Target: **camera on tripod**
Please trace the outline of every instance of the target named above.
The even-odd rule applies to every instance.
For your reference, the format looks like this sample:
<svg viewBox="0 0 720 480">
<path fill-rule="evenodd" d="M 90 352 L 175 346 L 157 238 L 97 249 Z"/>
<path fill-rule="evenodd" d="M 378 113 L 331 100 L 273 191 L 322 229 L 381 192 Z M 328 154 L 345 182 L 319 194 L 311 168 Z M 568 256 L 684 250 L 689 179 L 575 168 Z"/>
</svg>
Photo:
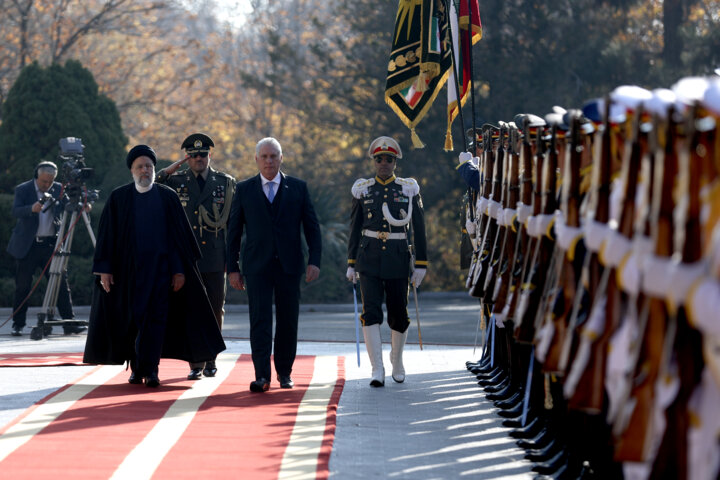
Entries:
<svg viewBox="0 0 720 480">
<path fill-rule="evenodd" d="M 83 203 L 92 203 L 99 198 L 99 194 L 98 190 L 86 190 L 85 181 L 93 176 L 94 170 L 85 164 L 84 153 L 84 146 L 81 139 L 77 137 L 66 137 L 59 140 L 60 151 L 59 158 L 62 162 L 62 179 L 65 192 L 68 197 L 69 201 L 66 205 L 66 209 L 70 210 L 81 207 Z"/>
<path fill-rule="evenodd" d="M 51 333 L 53 326 L 74 327 L 86 326 L 88 322 L 74 319 L 56 319 L 55 314 L 61 279 L 66 272 L 77 220 L 83 219 L 94 248 L 96 242 L 88 215 L 89 206 L 99 198 L 99 191 L 86 189 L 85 181 L 93 175 L 93 169 L 86 166 L 83 153 L 84 147 L 80 138 L 74 137 L 66 137 L 59 140 L 60 152 L 58 157 L 62 164 L 62 175 L 63 193 L 61 199 L 57 200 L 48 194 L 40 201 L 44 211 L 60 200 L 64 205 L 58 230 L 58 238 L 48 271 L 48 282 L 41 310 L 38 314 L 38 321 L 36 326 L 32 328 L 30 339 L 39 340 Z"/>
</svg>

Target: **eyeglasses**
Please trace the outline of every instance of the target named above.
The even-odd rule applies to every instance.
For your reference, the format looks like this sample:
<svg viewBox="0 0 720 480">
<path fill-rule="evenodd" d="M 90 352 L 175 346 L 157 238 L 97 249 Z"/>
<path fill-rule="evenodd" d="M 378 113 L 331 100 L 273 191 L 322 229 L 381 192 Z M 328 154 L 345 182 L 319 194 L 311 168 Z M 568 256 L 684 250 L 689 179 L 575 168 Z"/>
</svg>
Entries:
<svg viewBox="0 0 720 480">
<path fill-rule="evenodd" d="M 197 152 L 195 153 L 188 153 L 188 157 L 193 158 L 199 157 L 201 158 L 205 158 L 208 156 L 208 152 Z"/>
<path fill-rule="evenodd" d="M 395 159 L 391 156 L 387 155 L 380 155 L 375 157 L 375 160 L 378 164 L 384 161 L 387 163 L 393 163 Z"/>
</svg>

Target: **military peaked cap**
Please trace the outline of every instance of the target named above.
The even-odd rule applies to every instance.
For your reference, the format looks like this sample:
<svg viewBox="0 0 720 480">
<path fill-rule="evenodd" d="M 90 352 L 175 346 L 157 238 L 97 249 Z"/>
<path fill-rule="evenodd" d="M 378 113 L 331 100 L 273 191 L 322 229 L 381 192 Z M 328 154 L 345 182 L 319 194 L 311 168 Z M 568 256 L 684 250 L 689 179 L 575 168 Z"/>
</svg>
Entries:
<svg viewBox="0 0 720 480">
<path fill-rule="evenodd" d="M 181 148 L 186 150 L 187 153 L 202 153 L 209 152 L 211 147 L 214 147 L 214 143 L 212 139 L 207 135 L 202 133 L 195 133 L 188 136 L 182 143 Z"/>
<path fill-rule="evenodd" d="M 141 144 L 133 147 L 128 153 L 126 159 L 127 168 L 131 168 L 133 163 L 135 159 L 142 156 L 146 156 L 150 158 L 155 166 L 157 162 L 157 158 L 155 153 L 153 149 L 146 145 Z"/>
<path fill-rule="evenodd" d="M 402 158 L 402 152 L 400 146 L 393 138 L 385 136 L 381 136 L 372 141 L 368 150 L 368 156 L 372 158 L 378 155 L 388 154 L 400 159 Z"/>
</svg>

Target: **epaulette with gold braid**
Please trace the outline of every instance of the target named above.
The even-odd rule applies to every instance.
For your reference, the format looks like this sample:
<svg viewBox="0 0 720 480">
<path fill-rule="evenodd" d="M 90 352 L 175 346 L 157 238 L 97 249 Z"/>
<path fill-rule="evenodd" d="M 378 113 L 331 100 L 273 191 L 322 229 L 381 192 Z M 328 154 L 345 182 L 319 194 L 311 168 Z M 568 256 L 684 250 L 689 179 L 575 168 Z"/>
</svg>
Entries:
<svg viewBox="0 0 720 480">
<path fill-rule="evenodd" d="M 375 179 L 373 178 L 367 179 L 361 178 L 356 180 L 353 185 L 351 190 L 353 197 L 359 199 L 366 194 L 367 194 L 368 190 L 371 186 L 375 184 Z"/>
</svg>

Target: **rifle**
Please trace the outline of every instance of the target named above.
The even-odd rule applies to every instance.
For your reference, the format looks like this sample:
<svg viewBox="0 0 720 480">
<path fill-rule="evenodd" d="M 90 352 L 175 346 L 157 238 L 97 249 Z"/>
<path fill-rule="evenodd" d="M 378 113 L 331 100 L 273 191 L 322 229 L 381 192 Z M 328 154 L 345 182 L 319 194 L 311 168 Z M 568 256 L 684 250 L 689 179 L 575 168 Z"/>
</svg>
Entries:
<svg viewBox="0 0 720 480">
<path fill-rule="evenodd" d="M 556 218 L 555 227 L 556 233 L 556 250 L 561 252 L 562 257 L 559 270 L 558 287 L 555 291 L 554 303 L 549 313 L 551 320 L 551 330 L 549 344 L 543 365 L 543 371 L 547 373 L 565 373 L 560 368 L 560 358 L 565 339 L 568 334 L 568 322 L 574 302 L 575 296 L 580 296 L 577 286 L 585 256 L 576 258 L 575 254 L 578 250 L 575 245 L 570 245 L 580 236 L 580 165 L 582 161 L 584 146 L 584 141 L 582 137 L 580 117 L 576 114 L 571 114 L 570 125 L 570 132 L 571 138 L 569 155 L 564 157 L 563 206 L 562 211 L 565 218 Z"/>
<path fill-rule="evenodd" d="M 515 123 L 521 123 L 523 132 L 522 139 L 522 145 L 521 162 L 519 171 L 521 187 L 520 201 L 517 205 L 517 215 L 515 220 L 514 229 L 517 233 L 514 264 L 512 268 L 512 283 L 509 287 L 509 298 L 502 312 L 505 319 L 514 319 L 515 311 L 521 295 L 522 282 L 525 277 L 530 249 L 531 240 L 527 233 L 526 222 L 532 208 L 533 176 L 532 177 L 533 148 L 530 142 L 531 126 L 531 117 L 527 114 L 522 114 L 515 117 Z M 535 131 L 542 125 L 537 120 L 543 121 L 538 118 L 532 124 Z"/>
<path fill-rule="evenodd" d="M 507 191 L 508 179 L 507 173 L 510 155 L 506 147 L 505 141 L 509 132 L 508 126 L 505 122 L 501 122 L 497 159 L 495 180 L 493 186 L 493 205 L 488 209 L 492 209 L 490 216 L 495 218 L 496 230 L 493 241 L 489 263 L 489 268 L 483 288 L 483 303 L 491 307 L 494 303 L 496 279 L 502 267 L 507 228 L 504 224 L 503 208 L 507 205 L 508 197 Z"/>
<path fill-rule="evenodd" d="M 548 268 L 550 264 L 553 242 L 545 233 L 545 225 L 549 223 L 556 208 L 556 180 L 557 154 L 548 155 L 545 159 L 545 144 L 540 131 L 536 137 L 535 168 L 534 172 L 535 178 L 533 194 L 533 219 L 527 220 L 537 222 L 528 232 L 537 235 L 532 258 L 523 287 L 517 314 L 519 318 L 519 323 L 514 333 L 518 342 L 530 343 L 534 340 L 536 325 L 536 317 L 547 277 Z"/>
<path fill-rule="evenodd" d="M 470 291 L 470 295 L 477 298 L 482 298 L 484 294 L 484 285 L 492 252 L 490 242 L 494 239 L 497 228 L 496 219 L 487 214 L 487 209 L 483 212 L 484 223 L 483 234 L 479 243 L 478 248 L 480 252 L 478 262 L 474 274 Z M 487 140 L 490 147 L 485 149 L 486 155 L 485 159 L 483 195 L 485 199 L 484 205 L 488 206 L 491 201 L 495 201 L 495 190 L 494 185 L 496 182 L 495 178 L 498 174 L 494 172 L 501 169 L 496 167 L 496 146 L 493 138 L 497 127 L 489 126 L 484 133 Z"/>
<path fill-rule="evenodd" d="M 520 245 L 520 236 L 517 229 L 512 223 L 517 214 L 516 208 L 520 197 L 519 192 L 520 188 L 519 167 L 520 156 L 518 147 L 519 137 L 517 128 L 514 123 L 509 123 L 509 143 L 508 148 L 509 152 L 507 174 L 507 187 L 503 212 L 503 222 L 505 229 L 503 244 L 503 252 L 499 255 L 502 260 L 504 249 L 509 249 L 502 268 L 498 274 L 496 284 L 499 288 L 493 288 L 493 313 L 503 321 L 507 316 L 504 312 L 511 290 L 510 285 L 513 279 L 513 274 L 516 270 L 516 260 Z"/>
<path fill-rule="evenodd" d="M 669 476 L 681 480 L 687 479 L 688 467 L 688 432 L 690 425 L 688 403 L 695 388 L 700 382 L 704 363 L 702 352 L 703 341 L 700 333 L 689 324 L 685 306 L 675 309 L 675 305 L 669 304 L 670 315 L 668 319 L 669 324 L 675 324 L 671 329 L 676 329 L 676 333 L 671 356 L 666 354 L 665 358 L 677 365 L 675 370 L 679 376 L 679 389 L 675 399 L 666 411 L 666 428 L 653 467 L 651 478 L 665 478 Z M 698 116 L 696 105 L 687 122 L 687 137 L 689 141 L 678 156 L 680 174 L 679 181 L 683 194 L 687 199 L 687 209 L 679 208 L 676 223 L 675 254 L 681 256 L 682 264 L 692 264 L 700 260 L 702 251 L 700 217 L 700 185 L 701 169 L 704 162 L 697 147 L 700 143 L 700 132 L 694 127 Z"/>
<path fill-rule="evenodd" d="M 647 462 L 652 446 L 652 421 L 655 410 L 654 398 L 656 383 L 661 373 L 661 366 L 667 348 L 674 340 L 674 332 L 668 330 L 668 312 L 664 299 L 655 295 L 649 287 L 649 281 L 653 280 L 646 270 L 643 274 L 643 289 L 646 295 L 645 301 L 639 315 L 639 324 L 641 339 L 637 346 L 630 352 L 631 365 L 634 365 L 632 389 L 628 401 L 624 402 L 624 408 L 618 415 L 613 428 L 616 437 L 615 461 Z M 671 106 L 668 113 L 664 149 L 656 154 L 656 161 L 651 216 L 652 238 L 654 245 L 654 257 L 653 262 L 658 263 L 669 258 L 673 251 L 673 212 L 674 208 L 673 187 L 678 171 L 678 165 L 676 147 L 676 126 L 673 119 L 674 108 Z"/>
<path fill-rule="evenodd" d="M 618 328 L 628 302 L 627 296 L 621 291 L 617 282 L 617 268 L 624 257 L 630 252 L 636 214 L 636 195 L 642 156 L 643 156 L 642 107 L 637 107 L 635 114 L 634 133 L 627 141 L 632 145 L 624 150 L 626 154 L 623 159 L 622 172 L 623 185 L 622 204 L 618 228 L 607 236 L 602 259 L 604 267 L 600 284 L 594 292 L 596 299 L 588 321 L 582 331 L 580 345 L 568 379 L 566 392 L 572 391 L 571 408 L 580 410 L 593 414 L 600 414 L 605 408 L 605 384 L 607 359 L 610 337 Z"/>
<path fill-rule="evenodd" d="M 487 200 L 489 194 L 488 165 L 488 154 L 486 131 L 486 125 L 483 125 L 482 135 L 483 151 L 478 165 L 480 176 L 479 180 L 480 184 L 480 190 L 477 195 L 475 210 L 475 229 L 474 250 L 471 265 L 466 282 L 466 287 L 469 293 L 472 297 L 472 291 L 476 278 L 479 274 L 480 260 L 482 253 L 481 249 L 482 245 L 486 219 L 485 213 Z"/>
</svg>

